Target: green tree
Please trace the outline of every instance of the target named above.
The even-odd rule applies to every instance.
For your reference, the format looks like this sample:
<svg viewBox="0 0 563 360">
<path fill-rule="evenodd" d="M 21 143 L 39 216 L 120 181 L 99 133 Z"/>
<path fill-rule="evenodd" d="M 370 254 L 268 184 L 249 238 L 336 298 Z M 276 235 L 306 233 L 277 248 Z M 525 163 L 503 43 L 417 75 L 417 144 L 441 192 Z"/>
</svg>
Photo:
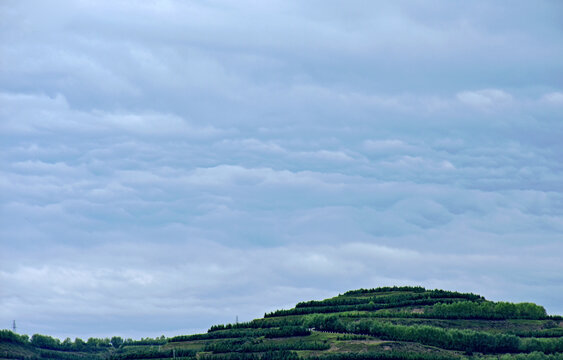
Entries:
<svg viewBox="0 0 563 360">
<path fill-rule="evenodd" d="M 120 347 L 123 343 L 124 342 L 122 338 L 118 336 L 115 336 L 111 338 L 111 345 L 116 349 Z"/>
</svg>

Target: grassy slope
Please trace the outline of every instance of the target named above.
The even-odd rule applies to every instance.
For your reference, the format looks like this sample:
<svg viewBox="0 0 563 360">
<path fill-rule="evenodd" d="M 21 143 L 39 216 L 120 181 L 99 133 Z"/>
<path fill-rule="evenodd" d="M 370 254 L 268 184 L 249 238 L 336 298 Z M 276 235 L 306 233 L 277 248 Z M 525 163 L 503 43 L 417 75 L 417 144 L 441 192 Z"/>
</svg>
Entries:
<svg viewBox="0 0 563 360">
<path fill-rule="evenodd" d="M 470 302 L 474 304 L 490 304 L 486 299 L 470 294 L 428 291 L 420 288 L 395 288 L 351 292 L 318 302 L 300 303 L 296 308 L 272 313 L 263 318 L 246 323 L 214 327 L 206 334 L 173 338 L 159 348 L 163 358 L 169 358 L 169 351 L 194 350 L 196 358 L 208 360 L 235 360 L 261 356 L 269 350 L 279 350 L 275 353 L 281 359 L 297 355 L 301 358 L 313 358 L 347 354 L 351 357 L 360 354 L 373 358 L 384 357 L 391 358 L 391 354 L 397 354 L 397 358 L 416 355 L 422 358 L 440 358 L 534 359 L 563 359 L 563 321 L 560 317 L 534 316 L 527 314 L 512 313 L 508 319 L 494 319 L 496 315 L 489 314 L 493 319 L 482 319 L 463 313 L 436 314 L 434 304 Z M 372 330 L 370 335 L 360 329 L 362 323 L 370 324 L 386 324 L 385 331 L 407 327 L 421 331 L 447 330 L 454 336 L 469 336 L 464 330 L 468 329 L 477 332 L 476 340 L 471 340 L 471 349 L 448 344 L 438 346 L 433 336 L 419 340 Z M 106 350 L 95 354 L 75 353 L 78 360 L 88 358 L 129 360 L 144 352 L 153 351 L 152 358 L 158 357 L 157 346 L 123 346 L 118 349 Z M 473 343 L 489 335 L 496 336 L 500 334 L 512 335 L 512 340 L 517 336 L 518 346 L 508 355 L 494 349 L 481 352 L 472 350 L 484 348 Z M 42 353 L 32 346 L 0 343 L 0 358 L 57 358 L 57 352 Z M 310 333 L 297 336 L 283 335 L 279 329 L 286 326 L 303 331 L 315 327 Z M 59 358 L 67 360 L 72 353 L 66 353 Z M 546 355 L 531 352 L 538 349 L 545 351 Z M 194 358 L 189 352 L 183 354 Z"/>
</svg>

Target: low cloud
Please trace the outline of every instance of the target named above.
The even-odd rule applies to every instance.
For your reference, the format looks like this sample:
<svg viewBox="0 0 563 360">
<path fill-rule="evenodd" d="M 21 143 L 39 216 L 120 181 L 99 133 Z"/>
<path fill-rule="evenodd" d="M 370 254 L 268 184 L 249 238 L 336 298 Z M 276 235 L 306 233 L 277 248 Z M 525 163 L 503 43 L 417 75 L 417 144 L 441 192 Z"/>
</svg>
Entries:
<svg viewBox="0 0 563 360">
<path fill-rule="evenodd" d="M 546 102 L 550 104 L 557 105 L 563 105 L 563 92 L 554 92 L 543 95 L 541 99 Z"/>
<path fill-rule="evenodd" d="M 186 120 L 176 115 L 156 113 L 127 113 L 119 112 L 109 113 L 101 111 L 84 112 L 71 109 L 64 96 L 58 94 L 53 98 L 43 95 L 36 95 L 0 93 L 0 101 L 5 107 L 3 111 L 4 120 L 0 129 L 5 135 L 19 134 L 24 135 L 38 135 L 89 134 L 100 135 L 104 134 L 119 135 L 119 133 L 156 137 L 163 136 L 178 136 L 190 138 L 207 138 L 221 135 L 221 131 L 211 125 L 203 126 L 193 126 Z"/>
<path fill-rule="evenodd" d="M 498 299 L 521 301 L 544 297 L 555 289 L 547 283 L 542 287 L 521 281 L 536 273 L 538 258 L 533 254 L 482 254 L 478 253 L 437 255 L 432 252 L 353 241 L 339 245 L 292 245 L 267 249 L 240 249 L 222 246 L 212 242 L 204 241 L 190 244 L 127 243 L 121 245 L 109 244 L 90 248 L 86 251 L 69 248 L 58 248 L 59 255 L 49 250 L 50 259 L 39 266 L 27 261 L 0 273 L 7 290 L 3 295 L 3 316 L 18 313 L 22 329 L 36 321 L 34 314 L 40 312 L 44 323 L 60 328 L 56 332 L 45 325 L 37 330 L 48 331 L 57 336 L 92 336 L 93 330 L 70 334 L 63 320 L 78 316 L 87 318 L 100 317 L 111 323 L 134 317 L 147 323 L 128 328 L 120 325 L 121 333 L 127 336 L 154 335 L 164 333 L 171 335 L 181 333 L 168 327 L 180 318 L 184 328 L 201 329 L 218 322 L 232 321 L 236 314 L 244 321 L 259 316 L 264 312 L 291 305 L 307 296 L 317 298 L 333 295 L 351 288 L 379 285 L 414 284 L 477 292 Z M 531 299 L 496 286 L 503 283 L 507 285 L 514 280 Z M 556 270 L 562 270 L 555 254 L 541 260 Z M 144 257 L 143 263 L 128 260 L 132 255 Z M 552 310 L 556 303 L 547 303 L 548 310 Z M 162 319 L 159 326 L 153 325 L 156 318 Z M 468 271 L 473 273 L 468 279 Z M 22 302 L 21 294 L 26 294 Z M 561 251 L 560 247 L 551 250 Z M 130 247 L 135 248 L 131 255 Z"/>
<path fill-rule="evenodd" d="M 502 90 L 496 89 L 483 89 L 485 90 L 471 91 L 466 91 L 458 93 L 456 96 L 459 101 L 470 106 L 482 109 L 488 109 L 494 106 L 499 106 L 510 103 L 512 100 L 512 96 L 508 93 Z"/>
</svg>

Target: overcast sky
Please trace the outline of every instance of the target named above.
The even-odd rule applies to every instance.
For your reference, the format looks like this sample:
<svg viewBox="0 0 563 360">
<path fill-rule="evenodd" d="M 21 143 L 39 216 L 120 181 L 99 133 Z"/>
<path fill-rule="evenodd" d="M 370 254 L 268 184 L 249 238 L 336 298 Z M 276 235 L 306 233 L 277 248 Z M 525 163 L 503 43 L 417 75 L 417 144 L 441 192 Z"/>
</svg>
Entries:
<svg viewBox="0 0 563 360">
<path fill-rule="evenodd" d="M 0 328 L 8 328 L 15 318 L 20 332 L 87 338 L 119 335 L 132 338 L 193 333 L 218 323 L 249 320 L 299 301 L 326 298 L 355 288 L 405 284 L 479 293 L 492 300 L 529 301 L 544 305 L 550 314 L 563 313 L 563 1 L 289 1 L 235 0 L 167 1 L 107 0 L 46 1 L 4 0 L 0 2 Z"/>
</svg>

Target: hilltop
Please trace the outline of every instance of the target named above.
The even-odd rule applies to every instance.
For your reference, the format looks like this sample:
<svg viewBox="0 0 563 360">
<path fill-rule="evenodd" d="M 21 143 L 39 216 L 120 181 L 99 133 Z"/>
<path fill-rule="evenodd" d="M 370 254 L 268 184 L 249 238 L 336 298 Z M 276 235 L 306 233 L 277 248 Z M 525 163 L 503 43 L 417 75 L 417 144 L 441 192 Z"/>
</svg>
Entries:
<svg viewBox="0 0 563 360">
<path fill-rule="evenodd" d="M 0 333 L 0 359 L 120 360 L 181 358 L 187 360 L 289 360 L 306 359 L 312 360 L 377 359 L 563 359 L 563 317 L 549 316 L 543 307 L 532 303 L 493 302 L 475 294 L 441 290 L 428 290 L 421 287 L 382 287 L 354 290 L 325 300 L 300 302 L 292 309 L 274 311 L 250 322 L 211 326 L 207 333 L 134 341 L 116 337 L 109 339 L 68 340 L 63 341 L 42 335 L 34 335 L 30 338 L 3 329 Z"/>
</svg>

